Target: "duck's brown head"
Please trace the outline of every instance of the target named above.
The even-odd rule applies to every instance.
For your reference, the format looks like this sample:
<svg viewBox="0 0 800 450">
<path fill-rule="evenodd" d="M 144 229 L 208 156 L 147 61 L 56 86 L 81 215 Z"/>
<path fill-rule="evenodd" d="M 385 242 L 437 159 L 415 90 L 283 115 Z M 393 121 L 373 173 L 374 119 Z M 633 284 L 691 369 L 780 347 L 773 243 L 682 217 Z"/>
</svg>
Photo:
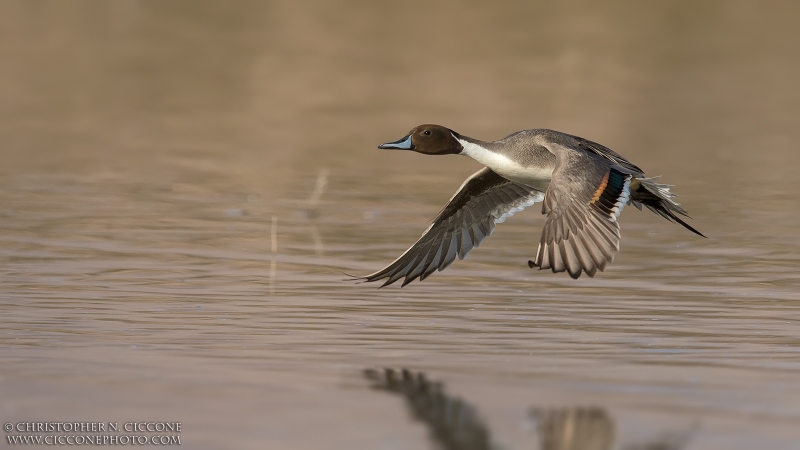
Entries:
<svg viewBox="0 0 800 450">
<path fill-rule="evenodd" d="M 408 134 L 400 140 L 379 145 L 378 148 L 383 149 L 395 149 L 412 150 L 420 153 L 432 155 L 459 154 L 463 149 L 461 144 L 456 138 L 458 134 L 447 128 L 439 125 L 427 124 L 414 127 Z"/>
</svg>

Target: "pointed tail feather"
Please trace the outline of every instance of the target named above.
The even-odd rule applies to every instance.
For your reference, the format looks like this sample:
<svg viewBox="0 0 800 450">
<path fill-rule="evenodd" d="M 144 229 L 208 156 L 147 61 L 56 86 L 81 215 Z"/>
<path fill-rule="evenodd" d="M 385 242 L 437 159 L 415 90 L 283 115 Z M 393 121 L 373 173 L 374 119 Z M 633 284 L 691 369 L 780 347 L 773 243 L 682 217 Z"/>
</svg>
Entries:
<svg viewBox="0 0 800 450">
<path fill-rule="evenodd" d="M 650 210 L 670 221 L 677 223 L 681 225 L 690 231 L 702 237 L 707 237 L 678 217 L 678 215 L 690 217 L 686 211 L 680 204 L 672 199 L 678 195 L 670 192 L 670 185 L 655 183 L 659 177 L 653 178 L 635 178 L 631 184 L 631 197 L 630 202 L 640 210 L 642 204 Z"/>
</svg>

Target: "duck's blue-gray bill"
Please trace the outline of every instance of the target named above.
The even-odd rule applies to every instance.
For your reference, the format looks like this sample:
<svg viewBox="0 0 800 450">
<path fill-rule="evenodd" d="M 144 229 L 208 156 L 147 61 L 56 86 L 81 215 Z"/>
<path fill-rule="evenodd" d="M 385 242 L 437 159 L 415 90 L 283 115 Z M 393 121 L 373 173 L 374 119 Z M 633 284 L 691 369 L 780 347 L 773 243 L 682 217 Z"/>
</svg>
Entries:
<svg viewBox="0 0 800 450">
<path fill-rule="evenodd" d="M 394 142 L 385 143 L 378 146 L 379 149 L 412 149 L 413 147 L 411 135 L 409 135 L 399 140 Z"/>
</svg>

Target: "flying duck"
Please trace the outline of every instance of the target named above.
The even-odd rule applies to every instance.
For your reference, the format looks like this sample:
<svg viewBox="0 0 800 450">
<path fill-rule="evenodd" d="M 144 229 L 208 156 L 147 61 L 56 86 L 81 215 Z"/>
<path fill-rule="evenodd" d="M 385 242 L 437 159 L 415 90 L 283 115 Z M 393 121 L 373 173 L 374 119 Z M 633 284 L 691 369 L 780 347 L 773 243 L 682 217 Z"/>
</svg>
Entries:
<svg viewBox="0 0 800 450">
<path fill-rule="evenodd" d="M 656 183 L 657 178 L 646 178 L 640 168 L 607 147 L 579 137 L 547 129 L 524 130 L 490 143 L 464 136 L 443 126 L 429 124 L 417 126 L 402 139 L 379 145 L 379 149 L 409 150 L 428 155 L 467 155 L 485 166 L 467 179 L 415 244 L 385 268 L 360 278 L 368 282 L 386 279 L 382 287 L 403 279 L 403 286 L 417 279 L 423 280 L 435 271 L 445 269 L 457 256 L 462 259 L 508 217 L 537 202 L 543 202 L 542 212 L 546 217 L 536 257 L 528 262 L 529 268 L 550 269 L 555 273 L 566 272 L 575 280 L 584 272 L 592 278 L 598 270 L 603 271 L 619 249 L 620 236 L 618 218 L 626 204 L 632 204 L 640 210 L 645 207 L 668 220 L 676 222 L 697 235 L 706 237 L 680 218 L 689 215 L 673 198 L 669 185 Z"/>
</svg>

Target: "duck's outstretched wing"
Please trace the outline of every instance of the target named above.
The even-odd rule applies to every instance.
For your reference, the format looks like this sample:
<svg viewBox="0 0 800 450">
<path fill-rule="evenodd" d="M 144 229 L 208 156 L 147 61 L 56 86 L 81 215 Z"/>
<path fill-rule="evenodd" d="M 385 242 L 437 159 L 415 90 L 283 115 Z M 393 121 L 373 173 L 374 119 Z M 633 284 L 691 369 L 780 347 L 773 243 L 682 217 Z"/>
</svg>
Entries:
<svg viewBox="0 0 800 450">
<path fill-rule="evenodd" d="M 597 270 L 603 271 L 607 263 L 611 262 L 619 248 L 620 234 L 617 218 L 630 198 L 630 186 L 633 175 L 625 168 L 602 161 L 599 156 L 575 151 L 554 145 L 551 149 L 558 160 L 543 202 L 543 214 L 547 215 L 536 257 L 528 266 L 550 269 L 554 272 L 568 272 L 572 278 L 578 278 L 583 271 L 593 278 Z"/>
<path fill-rule="evenodd" d="M 530 187 L 507 180 L 489 169 L 485 168 L 474 174 L 464 182 L 458 191 L 416 243 L 388 266 L 381 270 L 360 278 L 369 282 L 388 279 L 381 287 L 394 283 L 402 277 L 404 286 L 417 278 L 423 280 L 436 270 L 441 271 L 453 262 L 457 255 L 462 260 L 472 248 L 479 245 L 483 239 L 491 234 L 497 223 L 501 223 L 509 216 L 535 203 L 543 200 L 545 194 Z"/>
</svg>

